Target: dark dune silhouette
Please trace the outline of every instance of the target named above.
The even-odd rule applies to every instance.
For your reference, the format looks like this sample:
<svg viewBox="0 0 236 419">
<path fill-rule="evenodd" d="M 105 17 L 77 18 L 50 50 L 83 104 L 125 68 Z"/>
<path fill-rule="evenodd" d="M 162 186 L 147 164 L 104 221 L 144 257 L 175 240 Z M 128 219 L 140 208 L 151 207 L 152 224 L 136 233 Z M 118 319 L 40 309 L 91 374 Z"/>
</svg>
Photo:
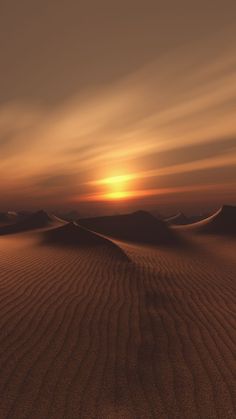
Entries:
<svg viewBox="0 0 236 419">
<path fill-rule="evenodd" d="M 236 235 L 236 206 L 224 205 L 215 213 L 211 216 L 203 220 L 185 227 L 186 229 L 191 230 L 198 233 L 217 234 L 226 235 Z"/>
<path fill-rule="evenodd" d="M 111 236 L 116 238 L 133 242 L 156 244 L 173 244 L 177 239 L 176 233 L 172 231 L 164 221 L 158 219 L 146 211 L 138 211 L 133 213 L 113 216 L 108 216 L 89 218 L 79 219 L 79 224 L 92 230 L 108 236 Z"/>
<path fill-rule="evenodd" d="M 81 246 L 92 247 L 96 246 L 101 247 L 105 247 L 107 251 L 111 251 L 119 258 L 127 261 L 129 260 L 125 253 L 121 248 L 110 240 L 96 233 L 91 231 L 84 227 L 80 226 L 74 222 L 70 222 L 62 226 L 52 229 L 48 230 L 43 233 L 43 242 L 45 243 L 57 245 L 62 246 Z"/>
<path fill-rule="evenodd" d="M 9 218 L 8 213 L 1 212 L 0 215 L 0 223 L 5 223 L 9 222 Z"/>
<path fill-rule="evenodd" d="M 70 210 L 72 211 L 62 212 L 55 212 L 55 215 L 62 219 L 67 221 L 70 222 L 75 221 L 79 218 L 81 217 L 81 216 L 78 211 L 74 210 Z"/>
<path fill-rule="evenodd" d="M 11 234 L 45 227 L 62 222 L 63 224 L 63 221 L 58 218 L 54 216 L 49 216 L 45 211 L 41 210 L 40 210 L 23 218 L 12 224 L 6 225 L 1 227 L 0 230 L 0 235 Z"/>
<path fill-rule="evenodd" d="M 168 223 L 166 224 L 173 225 L 186 225 L 195 223 L 200 221 L 204 219 L 209 216 L 208 214 L 192 215 L 186 216 L 184 213 L 180 212 L 176 214 L 167 218 L 164 218 L 164 221 Z"/>
<path fill-rule="evenodd" d="M 0 212 L 0 224 L 2 225 L 6 225 L 10 224 L 15 223 L 18 221 L 22 218 L 20 214 L 14 211 L 9 211 L 7 212 Z"/>
<path fill-rule="evenodd" d="M 166 222 L 171 225 L 184 225 L 189 223 L 189 219 L 181 212 L 178 213 L 172 216 L 165 219 L 165 223 Z"/>
</svg>

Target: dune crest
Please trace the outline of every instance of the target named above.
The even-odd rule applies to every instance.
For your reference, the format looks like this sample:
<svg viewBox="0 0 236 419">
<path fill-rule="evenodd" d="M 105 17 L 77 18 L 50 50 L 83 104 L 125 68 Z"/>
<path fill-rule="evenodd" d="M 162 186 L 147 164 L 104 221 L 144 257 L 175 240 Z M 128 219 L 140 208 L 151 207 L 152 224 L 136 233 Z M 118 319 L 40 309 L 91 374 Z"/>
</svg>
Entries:
<svg viewBox="0 0 236 419">
<path fill-rule="evenodd" d="M 133 242 L 138 242 L 154 244 L 171 244 L 175 242 L 177 238 L 173 232 L 164 221 L 158 219 L 146 211 L 138 211 L 133 213 L 120 215 L 80 219 L 78 223 L 92 230 L 109 236 Z"/>
<path fill-rule="evenodd" d="M 215 213 L 211 216 L 203 220 L 191 225 L 186 226 L 185 228 L 193 231 L 197 233 L 215 234 L 226 235 L 230 235 L 235 236 L 236 232 L 236 206 L 224 205 Z"/>
<path fill-rule="evenodd" d="M 165 219 L 165 223 L 166 222 L 171 225 L 184 225 L 189 223 L 189 219 L 181 212 L 178 213 L 172 216 Z"/>
<path fill-rule="evenodd" d="M 108 239 L 81 226 L 80 226 L 74 222 L 70 222 L 66 224 L 53 229 L 48 230 L 43 233 L 43 242 L 60 246 L 77 246 L 84 247 L 82 246 L 91 247 L 105 247 L 106 251 L 110 251 L 116 255 L 117 257 L 127 261 L 129 260 L 127 255 L 123 251 L 120 247 Z"/>
</svg>

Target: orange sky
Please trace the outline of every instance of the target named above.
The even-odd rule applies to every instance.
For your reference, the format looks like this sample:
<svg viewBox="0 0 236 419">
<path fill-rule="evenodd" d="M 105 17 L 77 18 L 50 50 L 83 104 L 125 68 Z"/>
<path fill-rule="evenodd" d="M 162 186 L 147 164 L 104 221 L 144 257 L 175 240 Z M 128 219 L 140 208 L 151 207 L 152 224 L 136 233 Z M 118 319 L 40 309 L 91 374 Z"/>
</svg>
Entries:
<svg viewBox="0 0 236 419">
<path fill-rule="evenodd" d="M 236 3 L 232 1 L 142 1 L 109 2 L 47 1 L 35 2 L 24 0 L 1 4 L 0 25 L 1 67 L 0 90 L 0 188 L 2 209 L 28 208 L 82 208 L 86 211 L 113 211 L 121 208 L 158 207 L 169 210 L 184 209 L 194 211 L 198 205 L 200 209 L 215 207 L 225 202 L 236 203 L 236 120 L 235 116 L 236 102 Z"/>
</svg>

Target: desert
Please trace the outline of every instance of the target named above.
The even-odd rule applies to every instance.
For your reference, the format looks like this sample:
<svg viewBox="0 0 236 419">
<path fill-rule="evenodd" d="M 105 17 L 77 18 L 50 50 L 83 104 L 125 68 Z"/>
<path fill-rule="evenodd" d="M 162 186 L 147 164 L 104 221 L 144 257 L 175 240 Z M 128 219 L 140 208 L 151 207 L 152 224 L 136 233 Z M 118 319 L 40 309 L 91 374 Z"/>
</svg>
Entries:
<svg viewBox="0 0 236 419">
<path fill-rule="evenodd" d="M 122 1 L 100 0 L 0 0 L 0 415 L 0 419 L 236 419 L 236 84 L 236 0 L 128 0 Z"/>
<path fill-rule="evenodd" d="M 23 220 L 24 232 L 19 227 L 19 223 L 11 224 L 11 232 L 2 229 L 0 237 L 0 284 L 1 288 L 0 317 L 1 330 L 0 363 L 1 418 L 140 418 L 234 418 L 236 413 L 235 354 L 236 341 L 235 332 L 236 313 L 235 284 L 235 236 L 222 233 L 222 225 L 229 227 L 228 206 L 205 221 L 200 221 L 200 230 L 207 225 L 206 232 L 199 234 L 199 223 L 182 227 L 173 227 L 173 234 L 184 236 L 184 241 L 156 243 L 139 240 L 122 240 L 94 232 L 78 224 L 64 221 L 40 211 Z M 114 232 L 127 217 L 109 217 Z M 141 214 L 136 225 L 137 231 L 141 232 L 149 216 Z M 232 232 L 236 222 L 235 208 L 230 208 Z M 99 216 L 96 220 L 97 230 L 106 224 L 103 216 L 99 227 Z M 220 235 L 217 226 L 216 219 L 220 220 Z M 162 226 L 163 221 L 157 220 L 158 226 Z M 165 223 L 167 235 L 170 227 Z"/>
</svg>

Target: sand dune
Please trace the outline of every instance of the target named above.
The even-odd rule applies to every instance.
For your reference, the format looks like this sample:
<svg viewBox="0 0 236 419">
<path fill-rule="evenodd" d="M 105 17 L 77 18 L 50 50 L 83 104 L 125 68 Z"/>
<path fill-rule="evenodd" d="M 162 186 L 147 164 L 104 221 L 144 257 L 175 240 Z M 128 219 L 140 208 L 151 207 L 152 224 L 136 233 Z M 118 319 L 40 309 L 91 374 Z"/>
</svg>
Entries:
<svg viewBox="0 0 236 419">
<path fill-rule="evenodd" d="M 11 234 L 19 233 L 20 232 L 32 230 L 45 227 L 52 225 L 56 225 L 63 222 L 64 221 L 52 215 L 50 217 L 45 211 L 41 210 L 40 210 L 21 219 L 14 223 L 0 227 L 0 235 Z"/>
<path fill-rule="evenodd" d="M 178 213 L 170 217 L 164 219 L 167 224 L 172 225 L 187 225 L 195 223 L 200 221 L 206 218 L 208 218 L 208 215 L 202 215 L 204 214 L 196 215 L 191 215 L 187 216 L 181 212 Z"/>
<path fill-rule="evenodd" d="M 169 229 L 166 223 L 158 219 L 146 211 L 138 211 L 133 213 L 121 215 L 79 219 L 79 223 L 91 230 L 110 236 L 129 241 L 154 244 L 173 244 L 177 239 L 177 237 L 173 231 Z"/>
<path fill-rule="evenodd" d="M 7 213 L 1 212 L 0 215 L 0 223 L 4 223 L 8 222 L 9 218 Z"/>
<path fill-rule="evenodd" d="M 189 234 L 190 239 L 197 245 L 187 248 L 172 246 L 154 246 L 116 241 L 117 247 L 109 240 L 76 225 L 70 223 L 56 227 L 49 222 L 49 230 L 0 236 L 0 419 L 85 419 L 89 418 L 166 419 L 232 419 L 236 417 L 236 331 L 235 240 L 222 236 L 218 241 L 211 236 Z M 122 252 L 122 258 L 118 257 L 117 248 Z M 128 263 L 123 258 L 123 254 L 128 255 Z"/>
<path fill-rule="evenodd" d="M 45 243 L 63 246 L 80 246 L 95 247 L 103 248 L 105 252 L 113 253 L 113 255 L 116 255 L 118 259 L 128 261 L 128 258 L 121 248 L 110 240 L 81 226 L 73 222 L 71 222 L 64 225 L 54 229 L 49 230 L 43 233 L 43 239 L 44 243 Z"/>
<path fill-rule="evenodd" d="M 0 212 L 0 225 L 2 226 L 14 223 L 18 221 L 19 219 L 19 217 L 17 213 L 15 212 Z"/>
<path fill-rule="evenodd" d="M 180 212 L 181 213 L 178 213 L 173 216 L 167 218 L 164 220 L 168 223 L 167 224 L 173 225 L 184 225 L 189 223 L 189 219 L 184 214 Z"/>
<path fill-rule="evenodd" d="M 235 236 L 236 232 L 236 207 L 234 206 L 225 205 L 221 208 L 214 214 L 206 219 L 194 224 L 187 226 L 186 228 L 195 232 L 200 233 L 214 234 L 227 235 L 231 235 Z"/>
</svg>

